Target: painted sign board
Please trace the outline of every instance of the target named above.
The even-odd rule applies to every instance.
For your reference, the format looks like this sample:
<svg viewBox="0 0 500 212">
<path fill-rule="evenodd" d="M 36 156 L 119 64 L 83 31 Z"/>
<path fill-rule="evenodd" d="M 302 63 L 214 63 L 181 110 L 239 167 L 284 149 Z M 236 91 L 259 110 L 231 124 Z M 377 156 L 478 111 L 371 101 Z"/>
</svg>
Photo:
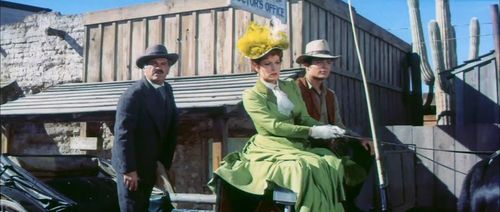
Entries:
<svg viewBox="0 0 500 212">
<path fill-rule="evenodd" d="M 248 11 L 255 14 L 269 18 L 274 16 L 281 20 L 282 24 L 287 22 L 287 7 L 286 0 L 230 0 L 230 6 L 240 9 Z"/>
</svg>

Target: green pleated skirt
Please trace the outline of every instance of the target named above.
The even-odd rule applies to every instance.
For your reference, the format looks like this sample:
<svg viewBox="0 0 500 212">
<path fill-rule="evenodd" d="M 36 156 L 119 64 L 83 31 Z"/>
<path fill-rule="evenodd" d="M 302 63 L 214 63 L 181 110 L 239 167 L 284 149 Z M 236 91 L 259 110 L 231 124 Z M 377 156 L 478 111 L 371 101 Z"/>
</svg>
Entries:
<svg viewBox="0 0 500 212">
<path fill-rule="evenodd" d="M 294 142 L 281 137 L 264 136 L 256 134 L 248 141 L 242 152 L 233 152 L 225 157 L 220 167 L 214 172 L 220 177 L 227 182 L 243 191 L 254 194 L 262 195 L 268 186 L 268 181 L 282 187 L 290 189 L 297 194 L 297 202 L 295 206 L 295 211 L 310 211 L 319 212 L 344 211 L 341 203 L 345 198 L 343 187 L 344 168 L 340 159 L 327 149 L 321 148 L 313 148 L 305 147 L 303 142 Z M 213 189 L 215 184 L 212 180 L 208 185 Z"/>
</svg>

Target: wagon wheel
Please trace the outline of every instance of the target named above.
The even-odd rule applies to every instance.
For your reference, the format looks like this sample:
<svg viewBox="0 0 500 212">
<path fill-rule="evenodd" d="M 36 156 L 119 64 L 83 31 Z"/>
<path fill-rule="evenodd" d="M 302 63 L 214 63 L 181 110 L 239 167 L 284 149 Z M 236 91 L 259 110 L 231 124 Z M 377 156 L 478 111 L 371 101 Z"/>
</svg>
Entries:
<svg viewBox="0 0 500 212">
<path fill-rule="evenodd" d="M 3 212 L 27 212 L 27 210 L 18 203 L 17 202 L 6 199 L 0 199 L 0 211 Z"/>
</svg>

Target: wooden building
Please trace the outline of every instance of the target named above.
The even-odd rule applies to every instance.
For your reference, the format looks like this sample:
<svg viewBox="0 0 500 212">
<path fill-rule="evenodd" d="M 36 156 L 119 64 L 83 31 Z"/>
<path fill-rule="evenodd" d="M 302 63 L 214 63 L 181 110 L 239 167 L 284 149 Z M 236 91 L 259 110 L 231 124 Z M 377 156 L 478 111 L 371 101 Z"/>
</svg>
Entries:
<svg viewBox="0 0 500 212">
<path fill-rule="evenodd" d="M 229 6 L 227 0 L 185 0 L 181 1 L 164 1 L 84 14 L 85 30 L 83 84 L 70 84 L 57 86 L 39 94 L 2 105 L 1 118 L 11 128 L 5 132 L 12 134 L 16 124 L 24 122 L 86 122 L 84 132 L 96 128 L 95 123 L 112 123 L 118 97 L 132 81 L 141 78 L 141 72 L 135 65 L 135 59 L 150 45 L 160 43 L 165 44 L 170 52 L 178 52 L 181 58 L 171 69 L 171 75 L 167 80 L 172 83 L 176 100 L 182 111 L 181 116 L 182 123 L 179 143 L 173 168 L 176 172 L 175 186 L 182 192 L 199 193 L 208 193 L 205 183 L 210 178 L 211 172 L 227 152 L 237 149 L 255 132 L 250 121 L 241 106 L 241 94 L 243 90 L 252 86 L 256 80 L 255 74 L 251 73 L 249 62 L 236 49 L 236 43 L 251 21 L 263 23 L 269 19 Z M 283 69 L 289 69 L 282 72 L 283 77 L 296 77 L 304 73 L 299 65 L 293 62 L 296 57 L 303 53 L 306 43 L 315 39 L 327 39 L 334 54 L 342 55 L 341 59 L 336 61 L 328 85 L 336 91 L 341 104 L 341 112 L 347 126 L 363 131 L 369 124 L 360 70 L 355 50 L 347 4 L 340 0 L 287 0 L 289 49 L 284 52 Z M 410 45 L 356 13 L 356 29 L 367 74 L 377 125 L 396 125 L 413 124 L 416 117 L 414 99 L 420 99 L 422 94 L 409 91 L 419 91 L 420 79 L 413 77 L 414 83 L 410 83 L 410 75 L 419 70 L 410 68 Z M 403 202 L 405 209 L 412 206 L 407 202 Z M 80 133 L 80 136 L 89 136 L 94 133 Z M 192 157 L 194 151 L 200 154 Z"/>
<path fill-rule="evenodd" d="M 171 68 L 171 75 L 176 76 L 200 76 L 251 72 L 248 60 L 241 55 L 236 48 L 236 42 L 246 30 L 248 24 L 252 21 L 263 23 L 266 18 L 238 9 L 230 7 L 227 0 L 187 0 L 183 1 L 164 1 L 86 14 L 84 20 L 86 37 L 85 46 L 84 82 L 102 82 L 139 79 L 142 75 L 134 63 L 136 57 L 140 55 L 147 46 L 158 43 L 166 44 L 168 50 L 180 54 L 179 62 Z M 368 121 L 359 65 L 355 51 L 352 31 L 348 13 L 348 5 L 340 0 L 287 0 L 288 22 L 288 36 L 291 44 L 289 50 L 285 51 L 283 68 L 295 68 L 300 66 L 293 62 L 296 57 L 302 54 L 306 43 L 312 40 L 322 38 L 327 39 L 334 54 L 343 55 L 334 65 L 334 71 L 328 85 L 336 91 L 342 104 L 343 116 L 348 126 L 365 127 Z M 381 125 L 387 125 L 408 123 L 412 114 L 408 112 L 409 105 L 403 100 L 408 97 L 409 87 L 409 69 L 408 54 L 411 50 L 411 46 L 359 15 L 355 15 L 356 28 L 367 73 L 376 114 Z"/>
<path fill-rule="evenodd" d="M 454 93 L 455 123 L 460 126 L 478 123 L 500 123 L 500 70 L 497 70 L 497 62 L 495 56 L 495 52 L 494 50 L 475 59 L 467 61 L 463 64 L 454 68 L 450 72 L 450 77 L 453 81 L 455 91 Z"/>
<path fill-rule="evenodd" d="M 413 167 L 413 173 L 406 177 L 405 195 L 400 198 L 413 205 L 414 208 L 422 210 L 455 211 L 457 207 L 457 200 L 460 196 L 466 175 L 473 166 L 479 161 L 486 158 L 495 151 L 500 149 L 500 75 L 494 50 L 473 60 L 466 61 L 462 64 L 450 70 L 446 73 L 453 82 L 454 91 L 452 95 L 454 112 L 454 125 L 416 126 L 387 126 L 381 130 L 381 140 L 407 145 L 414 151 L 415 155 L 413 164 L 408 160 L 403 158 L 393 160 L 407 160 L 407 163 L 399 168 L 392 168 L 393 164 L 387 164 L 389 176 L 398 176 L 397 172 L 401 172 L 409 167 Z M 389 178 L 393 185 L 398 186 L 399 181 Z M 392 157 L 386 151 L 385 157 Z"/>
</svg>

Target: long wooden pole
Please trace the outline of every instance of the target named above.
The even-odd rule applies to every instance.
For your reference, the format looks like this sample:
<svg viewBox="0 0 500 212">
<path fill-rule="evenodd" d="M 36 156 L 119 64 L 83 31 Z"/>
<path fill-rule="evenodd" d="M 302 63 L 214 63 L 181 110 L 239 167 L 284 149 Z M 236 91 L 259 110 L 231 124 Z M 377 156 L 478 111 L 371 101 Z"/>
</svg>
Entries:
<svg viewBox="0 0 500 212">
<path fill-rule="evenodd" d="M 375 159 L 376 161 L 377 174 L 379 183 L 380 194 L 381 206 L 381 211 L 388 211 L 387 185 L 385 179 L 385 174 L 383 169 L 381 156 L 381 152 L 377 137 L 376 132 L 370 98 L 367 80 L 366 81 L 366 76 L 364 67 L 363 62 L 360 51 L 356 32 L 354 18 L 352 10 L 351 1 L 348 1 L 349 7 L 349 11 L 354 40 L 356 48 L 356 52 L 357 54 L 362 76 L 365 94 L 365 97 L 367 104 L 369 119 L 372 137 L 374 144 Z"/>
</svg>

